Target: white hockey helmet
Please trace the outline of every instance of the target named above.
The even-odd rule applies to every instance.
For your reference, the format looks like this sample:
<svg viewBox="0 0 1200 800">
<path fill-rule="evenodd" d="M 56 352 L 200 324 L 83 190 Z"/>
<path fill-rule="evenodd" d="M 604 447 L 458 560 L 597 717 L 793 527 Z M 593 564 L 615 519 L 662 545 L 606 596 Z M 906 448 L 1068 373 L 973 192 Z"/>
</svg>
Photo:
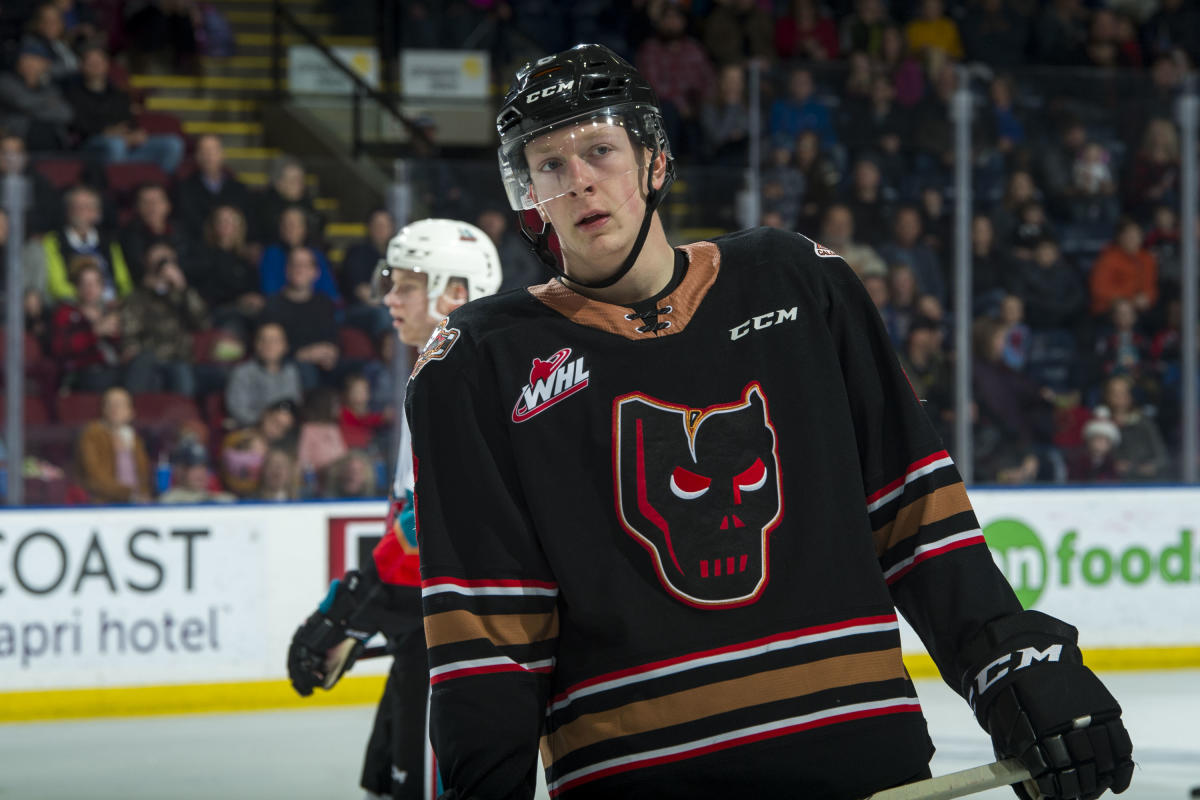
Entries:
<svg viewBox="0 0 1200 800">
<path fill-rule="evenodd" d="M 453 277 L 466 281 L 469 301 L 494 294 L 499 288 L 502 277 L 499 256 L 489 236 L 477 227 L 464 221 L 432 218 L 416 221 L 404 227 L 388 243 L 385 259 L 379 264 L 372 291 L 379 300 L 391 289 L 391 270 L 407 270 L 428 275 L 427 293 L 432 306 Z"/>
</svg>

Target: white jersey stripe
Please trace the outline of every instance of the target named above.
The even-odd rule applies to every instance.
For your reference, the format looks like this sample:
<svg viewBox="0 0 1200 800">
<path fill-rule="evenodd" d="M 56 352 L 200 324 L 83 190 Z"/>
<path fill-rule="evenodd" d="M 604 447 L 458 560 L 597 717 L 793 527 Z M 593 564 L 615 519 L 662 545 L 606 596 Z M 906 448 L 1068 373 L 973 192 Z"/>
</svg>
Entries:
<svg viewBox="0 0 1200 800">
<path fill-rule="evenodd" d="M 883 574 L 886 581 L 896 573 L 905 569 L 910 566 L 925 553 L 943 548 L 961 542 L 981 537 L 982 533 L 978 527 L 967 531 L 949 536 L 939 540 L 922 545 L 916 548 L 912 555 L 894 565 Z"/>
<path fill-rule="evenodd" d="M 898 630 L 898 622 L 894 620 L 888 622 L 867 624 L 797 636 L 770 642 L 754 647 L 706 656 L 631 675 L 621 677 L 577 689 L 549 707 L 547 713 L 554 713 L 583 697 L 645 681 L 718 663 L 740 660 L 776 651 L 845 637 Z"/>
<path fill-rule="evenodd" d="M 948 456 L 925 465 L 906 474 L 903 484 L 887 494 L 868 504 L 867 508 L 868 513 L 872 513 L 887 504 L 901 495 L 908 484 L 941 468 L 953 465 L 953 459 Z"/>
<path fill-rule="evenodd" d="M 442 593 L 455 593 L 468 596 L 532 596 L 557 597 L 559 589 L 555 588 L 530 586 L 505 586 L 485 585 L 465 586 L 455 583 L 435 583 L 422 587 L 422 598 L 428 597 Z"/>
<path fill-rule="evenodd" d="M 798 716 L 722 733 L 673 746 L 618 757 L 586 766 L 566 774 L 548 785 L 548 789 L 553 793 L 565 785 L 579 780 L 595 773 L 617 767 L 630 767 L 642 762 L 671 757 L 718 744 L 728 744 L 739 738 L 749 738 L 781 729 L 820 721 L 831 718 L 866 712 L 890 709 L 901 709 L 907 706 L 918 707 L 918 699 L 911 697 L 900 697 L 834 707 Z"/>
</svg>

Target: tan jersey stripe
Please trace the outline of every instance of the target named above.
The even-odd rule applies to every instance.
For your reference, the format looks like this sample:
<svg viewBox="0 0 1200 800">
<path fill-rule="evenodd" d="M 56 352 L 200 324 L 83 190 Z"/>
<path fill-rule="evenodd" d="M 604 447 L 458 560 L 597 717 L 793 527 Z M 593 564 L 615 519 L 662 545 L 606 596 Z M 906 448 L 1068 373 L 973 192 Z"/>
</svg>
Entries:
<svg viewBox="0 0 1200 800">
<path fill-rule="evenodd" d="M 837 687 L 901 678 L 905 675 L 899 647 L 885 650 L 846 655 L 736 678 L 581 716 L 541 739 L 541 753 L 545 766 L 577 749 L 606 740 L 669 727 L 744 708 L 807 695 Z"/>
<path fill-rule="evenodd" d="M 937 522 L 959 513 L 972 510 L 969 500 L 962 482 L 956 482 L 919 497 L 899 510 L 894 520 L 884 525 L 873 533 L 876 555 L 880 556 L 899 542 L 916 534 L 921 526 Z"/>
<path fill-rule="evenodd" d="M 558 617 L 556 612 L 537 614 L 503 614 L 477 615 L 461 609 L 429 615 L 424 620 L 427 647 L 431 647 L 477 639 L 487 639 L 497 646 L 528 644 L 553 638 L 558 635 Z"/>
</svg>

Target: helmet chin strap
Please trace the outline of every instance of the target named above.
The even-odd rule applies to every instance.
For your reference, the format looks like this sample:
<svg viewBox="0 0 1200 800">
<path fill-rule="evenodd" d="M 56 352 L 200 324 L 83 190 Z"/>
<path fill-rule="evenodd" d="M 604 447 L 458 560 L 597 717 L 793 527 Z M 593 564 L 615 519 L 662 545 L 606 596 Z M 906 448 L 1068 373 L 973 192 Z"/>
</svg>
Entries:
<svg viewBox="0 0 1200 800">
<path fill-rule="evenodd" d="M 638 235 L 629 253 L 620 267 L 611 276 L 595 281 L 584 281 L 569 275 L 559 266 L 558 261 L 548 244 L 549 235 L 546 231 L 548 223 L 544 224 L 542 232 L 535 232 L 529 228 L 522 214 L 521 218 L 522 234 L 530 241 L 539 260 L 560 280 L 583 288 L 594 289 L 606 288 L 615 284 L 628 274 L 636 262 L 644 245 L 654 213 L 660 204 L 672 181 L 669 168 L 663 186 L 657 190 L 653 185 L 653 168 L 647 171 L 647 198 L 646 207 Z M 649 163 L 652 165 L 661 151 L 656 148 L 652 153 Z"/>
</svg>

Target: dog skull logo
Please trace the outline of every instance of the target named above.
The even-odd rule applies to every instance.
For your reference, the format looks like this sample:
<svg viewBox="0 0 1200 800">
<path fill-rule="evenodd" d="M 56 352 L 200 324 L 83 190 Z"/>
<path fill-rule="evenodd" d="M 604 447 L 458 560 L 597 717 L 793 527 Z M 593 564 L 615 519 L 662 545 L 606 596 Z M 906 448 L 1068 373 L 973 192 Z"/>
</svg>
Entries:
<svg viewBox="0 0 1200 800">
<path fill-rule="evenodd" d="M 739 401 L 701 409 L 668 403 L 639 392 L 619 397 L 614 403 L 614 475 L 617 512 L 623 528 L 650 553 L 657 576 L 669 593 L 684 603 L 698 607 L 731 607 L 755 602 L 761 594 L 769 578 L 769 535 L 784 516 L 777 443 L 764 392 L 757 382 L 746 386 Z"/>
</svg>

